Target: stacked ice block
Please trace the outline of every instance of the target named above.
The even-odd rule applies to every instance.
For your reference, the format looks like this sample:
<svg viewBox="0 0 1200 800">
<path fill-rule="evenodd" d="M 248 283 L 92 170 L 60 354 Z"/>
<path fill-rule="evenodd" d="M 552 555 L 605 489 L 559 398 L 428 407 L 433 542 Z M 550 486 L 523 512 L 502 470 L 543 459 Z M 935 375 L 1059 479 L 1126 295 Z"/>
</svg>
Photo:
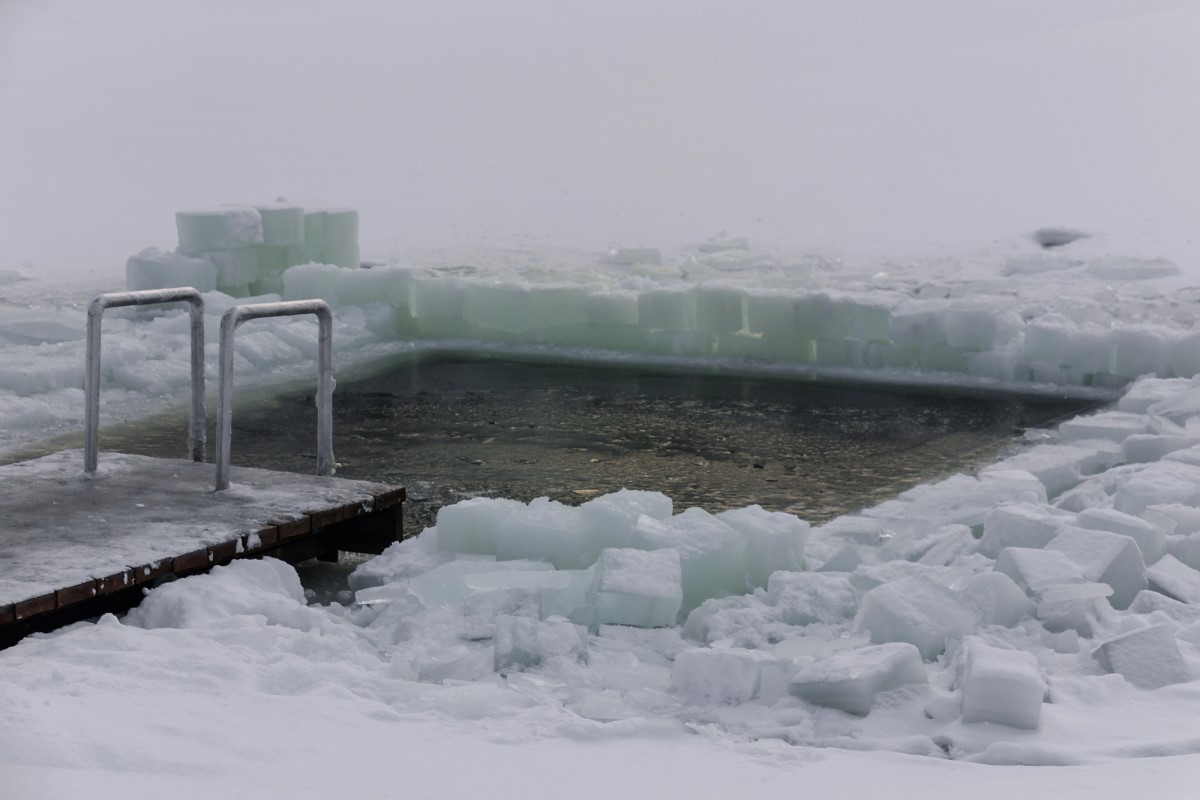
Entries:
<svg viewBox="0 0 1200 800">
<path fill-rule="evenodd" d="M 127 285 L 130 290 L 152 289 L 189 284 L 203 291 L 218 290 L 235 297 L 283 293 L 283 273 L 292 266 L 313 263 L 352 269 L 359 267 L 358 212 L 352 209 L 305 209 L 298 205 L 283 202 L 251 206 L 232 205 L 176 212 L 179 246 L 173 253 L 150 247 L 127 261 Z"/>
</svg>

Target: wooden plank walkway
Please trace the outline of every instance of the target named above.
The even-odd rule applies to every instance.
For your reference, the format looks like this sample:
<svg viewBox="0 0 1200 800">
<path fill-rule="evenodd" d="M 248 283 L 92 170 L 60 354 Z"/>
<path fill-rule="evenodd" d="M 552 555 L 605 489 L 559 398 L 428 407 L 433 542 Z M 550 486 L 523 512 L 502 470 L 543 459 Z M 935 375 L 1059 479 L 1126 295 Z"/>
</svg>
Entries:
<svg viewBox="0 0 1200 800">
<path fill-rule="evenodd" d="M 0 466 L 0 648 L 28 633 L 137 603 L 144 588 L 171 575 L 189 575 L 239 558 L 269 555 L 293 562 L 315 557 L 335 557 L 338 550 L 378 553 L 402 536 L 400 507 L 406 495 L 403 488 L 374 483 L 233 467 L 230 490 L 214 493 L 214 465 L 117 453 L 102 453 L 95 478 L 84 476 L 82 451 L 70 450 L 37 459 Z"/>
</svg>

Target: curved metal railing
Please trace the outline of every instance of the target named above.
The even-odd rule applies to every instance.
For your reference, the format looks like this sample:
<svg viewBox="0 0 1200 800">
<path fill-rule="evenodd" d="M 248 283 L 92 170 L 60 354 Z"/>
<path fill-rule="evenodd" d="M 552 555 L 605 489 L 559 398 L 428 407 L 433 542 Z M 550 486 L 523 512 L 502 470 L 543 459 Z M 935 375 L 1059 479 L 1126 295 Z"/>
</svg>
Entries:
<svg viewBox="0 0 1200 800">
<path fill-rule="evenodd" d="M 322 300 L 302 300 L 295 301 L 241 305 L 230 307 L 222 317 L 220 336 L 216 461 L 216 491 L 229 488 L 230 454 L 232 418 L 233 343 L 235 331 L 243 322 L 256 318 L 315 314 L 319 320 L 317 408 L 318 412 L 318 454 L 317 475 L 330 477 L 334 471 L 332 443 L 332 403 L 333 381 L 332 354 L 332 316 L 329 306 Z"/>
<path fill-rule="evenodd" d="M 198 290 L 189 287 L 102 294 L 95 298 L 88 307 L 84 388 L 85 392 L 85 439 L 84 450 L 85 472 L 93 476 L 98 466 L 99 411 L 101 372 L 101 322 L 105 310 L 114 307 L 179 302 L 190 302 L 191 344 L 191 403 L 188 434 L 188 449 L 192 461 L 203 462 L 205 448 L 204 357 L 203 301 Z"/>
</svg>

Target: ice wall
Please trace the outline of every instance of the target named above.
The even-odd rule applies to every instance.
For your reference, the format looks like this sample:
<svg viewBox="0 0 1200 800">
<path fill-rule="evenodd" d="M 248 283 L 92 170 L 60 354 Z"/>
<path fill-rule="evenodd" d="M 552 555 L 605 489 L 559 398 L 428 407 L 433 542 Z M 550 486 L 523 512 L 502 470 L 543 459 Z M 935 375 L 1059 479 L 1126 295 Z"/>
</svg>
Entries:
<svg viewBox="0 0 1200 800">
<path fill-rule="evenodd" d="M 1177 277 L 1181 269 L 1165 259 L 1118 257 L 1069 242 L 1080 251 L 1018 249 L 979 267 L 965 259 L 961 269 L 856 273 L 815 257 L 788 264 L 753 250 L 745 238 L 716 238 L 671 257 L 652 247 L 616 247 L 588 261 L 547 265 L 542 257 L 497 269 L 466 266 L 449 269 L 396 263 L 359 270 L 357 213 L 351 210 L 314 210 L 278 203 L 178 212 L 179 249 L 171 254 L 149 249 L 128 260 L 129 289 L 186 284 L 239 297 L 278 293 L 289 299 L 320 298 L 337 307 L 364 307 L 382 338 L 461 339 L 527 345 L 600 348 L 623 353 L 780 364 L 812 370 L 939 375 L 986 383 L 1051 385 L 1116 390 L 1143 375 L 1190 377 L 1200 371 L 1200 334 L 1193 332 L 1194 312 L 1173 307 L 1169 314 L 1154 313 L 1155 301 L 1165 299 L 1146 291 L 1147 282 Z"/>
<path fill-rule="evenodd" d="M 465 277 L 422 267 L 386 266 L 364 271 L 309 264 L 291 268 L 283 274 L 283 295 L 290 299 L 320 297 L 337 306 L 369 306 L 390 308 L 389 326 L 396 336 L 420 339 L 454 338 L 521 344 L 601 348 L 625 353 L 780 364 L 818 370 L 850 370 L 881 374 L 925 373 L 997 384 L 1039 384 L 1116 389 L 1143 375 L 1192 377 L 1200 367 L 1200 335 L 1168 318 L 1126 323 L 1107 314 L 1103 306 L 1084 304 L 1070 316 L 1049 304 L 999 291 L 951 293 L 932 299 L 903 286 L 819 286 L 771 286 L 769 282 L 674 276 L 630 279 L 590 274 L 571 280 L 478 274 Z"/>
</svg>

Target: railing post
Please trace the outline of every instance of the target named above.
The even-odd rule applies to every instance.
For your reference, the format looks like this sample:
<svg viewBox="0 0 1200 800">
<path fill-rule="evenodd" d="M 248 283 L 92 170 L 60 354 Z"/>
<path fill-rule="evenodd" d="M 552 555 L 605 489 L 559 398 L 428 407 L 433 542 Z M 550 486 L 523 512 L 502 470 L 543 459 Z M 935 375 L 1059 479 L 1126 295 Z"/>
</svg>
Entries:
<svg viewBox="0 0 1200 800">
<path fill-rule="evenodd" d="M 247 320 L 268 317 L 315 314 L 319 321 L 317 410 L 318 418 L 318 452 L 317 475 L 330 477 L 334 471 L 334 461 L 332 445 L 332 403 L 333 381 L 332 350 L 332 316 L 329 306 L 321 300 L 295 301 L 231 306 L 222 317 L 220 335 L 216 458 L 217 464 L 215 488 L 217 492 L 229 488 L 232 415 L 234 337 L 237 327 Z"/>
<path fill-rule="evenodd" d="M 97 297 L 91 302 L 88 309 L 84 384 L 85 396 L 84 449 L 85 473 L 93 476 L 98 466 L 99 410 L 101 374 L 101 323 L 106 308 L 185 301 L 190 304 L 191 362 L 191 405 L 189 415 L 188 448 L 191 461 L 204 462 L 205 437 L 203 300 L 198 290 L 189 287 L 104 294 Z"/>
</svg>

